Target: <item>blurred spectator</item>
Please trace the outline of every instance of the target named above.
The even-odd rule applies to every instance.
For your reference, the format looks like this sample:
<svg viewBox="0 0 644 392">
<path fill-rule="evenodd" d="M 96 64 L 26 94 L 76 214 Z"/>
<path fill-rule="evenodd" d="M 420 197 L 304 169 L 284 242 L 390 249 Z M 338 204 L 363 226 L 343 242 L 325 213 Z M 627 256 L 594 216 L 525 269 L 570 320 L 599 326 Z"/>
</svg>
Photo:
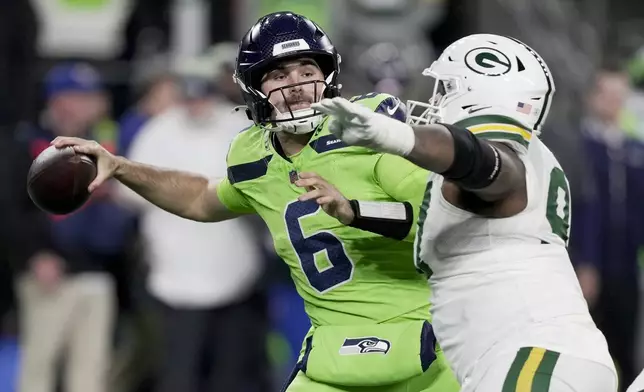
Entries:
<svg viewBox="0 0 644 392">
<path fill-rule="evenodd" d="M 35 87 L 32 81 L 36 59 L 36 38 L 40 29 L 30 1 L 5 1 L 0 3 L 0 87 L 0 124 L 12 126 L 17 122 L 29 120 L 33 114 L 34 91 Z"/>
<path fill-rule="evenodd" d="M 30 259 L 43 250 L 49 248 L 48 239 L 49 226 L 47 216 L 32 203 L 25 191 L 27 184 L 27 173 L 32 161 L 29 149 L 15 140 L 14 129 L 0 128 L 0 182 L 5 185 L 0 193 L 0 214 L 3 218 L 0 224 L 0 321 L 3 321 L 0 333 L 0 391 L 16 391 L 18 361 L 18 348 L 13 317 L 16 304 L 14 285 L 15 272 L 11 268 L 20 269 Z"/>
<path fill-rule="evenodd" d="M 123 187 L 123 198 L 140 212 L 145 258 L 149 266 L 148 289 L 158 303 L 157 309 L 161 325 L 161 361 L 156 390 L 161 392 L 236 391 L 267 391 L 268 369 L 265 352 L 267 321 L 265 298 L 256 288 L 263 269 L 260 249 L 249 223 L 241 219 L 213 224 L 205 224 L 182 219 L 153 206 Z M 223 178 L 226 174 L 226 156 L 229 144 L 235 135 L 251 123 L 240 113 L 233 114 L 233 106 L 218 90 L 219 86 L 213 82 L 218 75 L 211 56 L 204 56 L 178 65 L 177 70 L 184 102 L 153 119 L 144 126 L 131 146 L 129 157 L 136 161 Z M 206 375 L 200 374 L 205 359 Z"/>
<path fill-rule="evenodd" d="M 400 0 L 388 1 L 346 0 L 333 2 L 320 2 L 333 9 L 335 36 L 339 36 L 339 51 L 344 54 L 342 67 L 343 79 L 343 96 L 350 96 L 362 91 L 382 91 L 398 93 L 408 99 L 426 99 L 431 79 L 421 75 L 423 69 L 430 66 L 436 55 L 433 47 L 426 37 L 426 30 L 438 24 L 445 11 L 445 0 Z"/>
<path fill-rule="evenodd" d="M 131 216 L 111 200 L 109 183 L 97 191 L 82 209 L 66 216 L 50 216 L 44 230 L 38 231 L 40 249 L 21 267 L 17 285 L 17 293 L 20 310 L 20 330 L 22 349 L 22 363 L 19 389 L 23 392 L 38 392 L 53 391 L 56 384 L 56 371 L 59 360 L 65 359 L 66 390 L 72 392 L 102 392 L 106 390 L 106 373 L 109 365 L 115 310 L 115 291 L 113 279 L 107 271 L 122 259 L 130 234 Z M 63 64 L 52 69 L 45 78 L 47 105 L 40 122 L 20 130 L 19 139 L 28 149 L 33 160 L 55 136 L 79 136 L 108 141 L 110 127 L 103 121 L 106 115 L 107 106 L 100 78 L 94 69 L 85 64 Z M 26 171 L 22 171 L 18 176 L 26 176 Z"/>
<path fill-rule="evenodd" d="M 148 120 L 164 112 L 177 104 L 180 92 L 175 76 L 171 73 L 164 73 L 152 78 L 143 88 L 142 96 L 135 106 L 126 112 L 120 121 L 120 129 L 118 153 L 124 155 L 128 155 L 128 148 L 141 128 Z M 228 101 L 240 105 L 244 104 L 238 87 L 234 82 L 232 77 L 238 44 L 226 42 L 215 45 L 209 49 L 205 58 L 201 59 L 206 72 L 211 72 L 220 92 Z"/>
<path fill-rule="evenodd" d="M 38 50 L 43 57 L 60 58 L 66 58 L 76 56 L 95 59 L 112 58 L 116 56 L 123 45 L 123 38 L 120 32 L 120 27 L 126 20 L 131 10 L 132 1 L 128 0 L 93 1 L 70 1 L 30 0 L 36 12 L 41 27 L 38 39 Z"/>
<path fill-rule="evenodd" d="M 375 44 L 365 51 L 360 58 L 360 66 L 369 82 L 375 91 L 390 94 L 396 96 L 401 96 L 410 79 L 409 68 L 404 59 L 401 52 L 395 44 L 391 43 L 382 42 Z"/>
<path fill-rule="evenodd" d="M 12 277 L 13 273 L 9 267 L 19 267 L 41 250 L 49 247 L 47 239 L 48 224 L 46 215 L 33 204 L 25 191 L 27 184 L 27 173 L 32 161 L 29 149 L 15 140 L 12 130 L 0 127 L 0 182 L 5 185 L 0 193 L 0 214 L 3 218 L 0 224 L 0 275 L 2 279 L 0 286 L 0 321 L 15 306 Z"/>
<path fill-rule="evenodd" d="M 222 42 L 211 47 L 208 51 L 209 56 L 213 59 L 213 67 L 216 71 L 215 75 L 216 83 L 221 94 L 229 101 L 237 105 L 245 105 L 239 87 L 233 79 L 236 58 L 239 44 L 235 42 Z"/>
<path fill-rule="evenodd" d="M 629 62 L 628 66 L 630 78 L 634 88 L 625 103 L 626 111 L 623 117 L 622 122 L 628 133 L 644 141 L 644 47 L 637 51 Z"/>
<path fill-rule="evenodd" d="M 178 101 L 179 95 L 178 87 L 174 77 L 169 74 L 164 74 L 154 78 L 144 86 L 141 98 L 135 105 L 122 116 L 119 122 L 118 153 L 122 155 L 127 155 L 129 147 L 142 126 L 151 118 L 156 117 L 175 105 Z"/>
<path fill-rule="evenodd" d="M 637 373 L 634 367 L 634 357 L 639 297 L 638 251 L 644 240 L 642 225 L 644 186 L 644 145 L 626 134 L 620 122 L 620 118 L 630 89 L 627 75 L 620 71 L 607 69 L 599 73 L 589 97 L 588 114 L 582 124 L 582 132 L 589 168 L 585 191 L 576 197 L 573 219 L 572 247 L 576 257 L 578 275 L 582 289 L 598 326 L 603 332 L 621 375 L 622 390 L 632 382 Z"/>
</svg>

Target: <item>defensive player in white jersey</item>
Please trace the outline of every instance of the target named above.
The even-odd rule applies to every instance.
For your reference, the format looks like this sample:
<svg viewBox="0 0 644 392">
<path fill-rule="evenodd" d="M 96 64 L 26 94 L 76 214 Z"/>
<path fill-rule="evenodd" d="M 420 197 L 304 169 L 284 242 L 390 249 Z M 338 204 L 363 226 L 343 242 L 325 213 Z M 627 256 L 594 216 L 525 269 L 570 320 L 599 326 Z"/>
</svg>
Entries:
<svg viewBox="0 0 644 392">
<path fill-rule="evenodd" d="M 570 224 L 570 195 L 567 179 L 555 157 L 537 137 L 552 102 L 555 86 L 547 65 L 535 51 L 513 38 L 480 33 L 456 41 L 423 74 L 435 79 L 433 95 L 428 102 L 409 101 L 409 124 L 398 123 L 340 98 L 325 99 L 313 107 L 332 116 L 331 131 L 345 142 L 399 155 L 434 173 L 430 176 L 421 210 L 416 241 L 416 266 L 427 273 L 433 290 L 433 324 L 438 341 L 462 386 L 462 392 L 616 392 L 617 376 L 605 339 L 591 318 L 566 250 Z"/>
</svg>

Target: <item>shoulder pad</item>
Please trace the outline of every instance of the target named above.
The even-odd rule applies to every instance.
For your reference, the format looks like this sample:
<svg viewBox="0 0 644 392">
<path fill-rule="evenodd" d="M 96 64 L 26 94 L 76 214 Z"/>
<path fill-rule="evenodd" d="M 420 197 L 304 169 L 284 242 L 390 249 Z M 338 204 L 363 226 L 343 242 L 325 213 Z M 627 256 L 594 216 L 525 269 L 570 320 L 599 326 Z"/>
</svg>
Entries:
<svg viewBox="0 0 644 392">
<path fill-rule="evenodd" d="M 398 98 L 392 95 L 384 93 L 377 93 L 374 92 L 366 94 L 352 97 L 349 101 L 357 103 L 370 109 L 375 112 L 383 114 L 396 119 L 402 122 L 406 121 L 407 114 L 406 105 Z"/>
<path fill-rule="evenodd" d="M 228 166 L 242 164 L 259 160 L 270 154 L 266 144 L 266 131 L 253 124 L 252 126 L 242 129 L 233 139 L 229 147 L 229 150 L 226 158 Z"/>
</svg>

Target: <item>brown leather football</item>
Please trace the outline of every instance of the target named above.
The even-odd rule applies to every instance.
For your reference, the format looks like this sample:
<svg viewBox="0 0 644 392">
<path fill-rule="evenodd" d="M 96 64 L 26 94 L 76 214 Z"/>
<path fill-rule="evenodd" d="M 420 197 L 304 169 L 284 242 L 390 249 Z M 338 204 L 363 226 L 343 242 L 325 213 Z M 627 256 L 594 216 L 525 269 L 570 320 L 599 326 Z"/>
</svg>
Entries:
<svg viewBox="0 0 644 392">
<path fill-rule="evenodd" d="M 88 186 L 93 181 L 97 174 L 97 168 L 93 159 L 87 155 L 76 153 L 71 146 L 60 149 L 50 146 L 39 154 L 33 162 L 28 173 L 28 194 L 36 206 L 49 213 L 60 215 L 71 213 L 83 205 L 89 198 Z"/>
</svg>

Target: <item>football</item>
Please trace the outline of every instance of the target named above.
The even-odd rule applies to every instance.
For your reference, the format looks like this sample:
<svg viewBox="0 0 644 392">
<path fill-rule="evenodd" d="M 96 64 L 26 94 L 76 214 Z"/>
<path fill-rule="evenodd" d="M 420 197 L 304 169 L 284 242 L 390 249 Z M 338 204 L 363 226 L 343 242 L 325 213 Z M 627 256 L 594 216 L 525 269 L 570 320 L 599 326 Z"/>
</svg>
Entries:
<svg viewBox="0 0 644 392">
<path fill-rule="evenodd" d="M 70 147 L 59 149 L 51 145 L 39 154 L 33 162 L 30 168 L 27 181 L 28 193 L 31 199 L 37 207 L 49 213 L 59 215 L 69 214 L 83 205 L 88 199 L 90 194 L 87 188 L 97 175 L 97 166 L 93 159 L 86 155 L 77 153 Z"/>
</svg>

